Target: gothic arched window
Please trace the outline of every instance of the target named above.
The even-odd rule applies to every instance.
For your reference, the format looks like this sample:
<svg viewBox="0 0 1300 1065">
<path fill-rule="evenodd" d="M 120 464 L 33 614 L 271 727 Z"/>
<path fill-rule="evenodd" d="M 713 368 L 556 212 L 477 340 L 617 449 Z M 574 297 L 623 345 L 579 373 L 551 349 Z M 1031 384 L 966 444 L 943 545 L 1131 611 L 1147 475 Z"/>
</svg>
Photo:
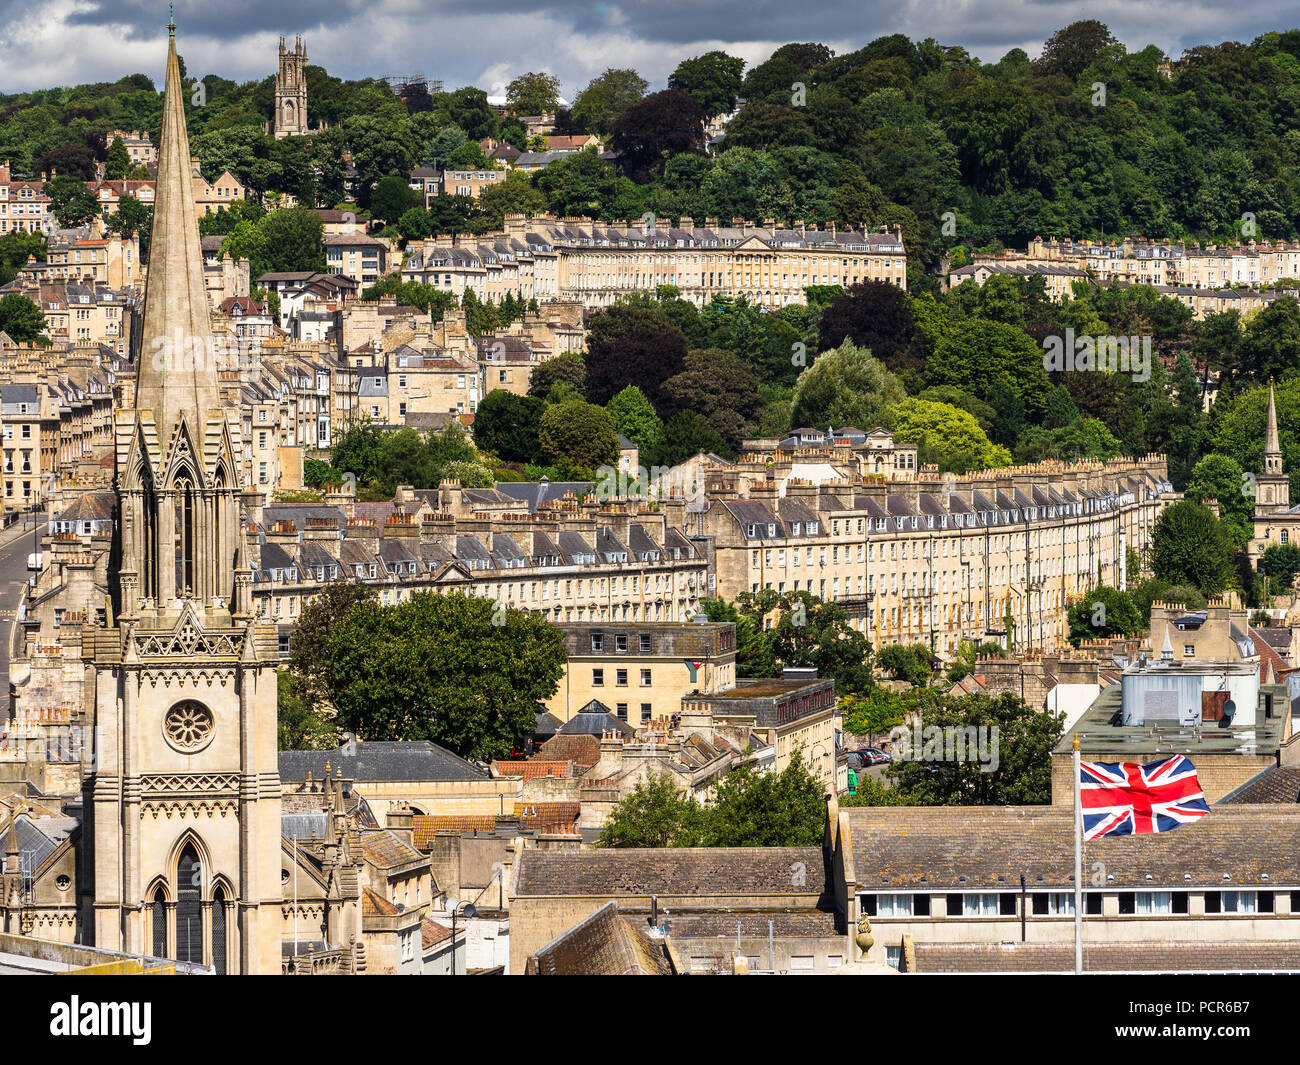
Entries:
<svg viewBox="0 0 1300 1065">
<path fill-rule="evenodd" d="M 186 845 L 179 858 L 177 870 L 176 945 L 176 956 L 177 960 L 199 963 L 203 962 L 201 891 L 202 876 L 200 862 L 193 843 Z"/>
<path fill-rule="evenodd" d="M 194 593 L 195 524 L 195 499 L 193 485 L 188 477 L 183 476 L 176 481 L 174 496 L 175 508 L 174 534 L 175 538 L 175 589 L 177 596 Z"/>
<path fill-rule="evenodd" d="M 153 947 L 152 952 L 155 957 L 163 958 L 167 957 L 166 909 L 164 892 L 160 886 L 155 892 L 151 908 L 152 914 L 152 935 Z"/>
<path fill-rule="evenodd" d="M 152 599 L 158 596 L 157 558 L 158 558 L 156 499 L 152 478 L 146 467 L 141 469 L 142 498 L 142 526 L 141 535 L 143 558 L 141 595 Z"/>
<path fill-rule="evenodd" d="M 218 975 L 227 975 L 227 943 L 226 896 L 223 888 L 218 887 L 213 895 L 212 912 L 212 963 Z"/>
</svg>

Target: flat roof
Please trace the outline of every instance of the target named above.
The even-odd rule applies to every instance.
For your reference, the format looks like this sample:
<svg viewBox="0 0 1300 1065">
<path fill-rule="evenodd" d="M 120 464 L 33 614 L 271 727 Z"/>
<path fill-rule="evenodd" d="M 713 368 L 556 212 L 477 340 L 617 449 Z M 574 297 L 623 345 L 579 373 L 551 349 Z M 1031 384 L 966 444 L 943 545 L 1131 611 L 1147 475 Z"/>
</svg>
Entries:
<svg viewBox="0 0 1300 1065">
<path fill-rule="evenodd" d="M 830 682 L 830 678 L 813 677 L 783 678 L 739 679 L 735 688 L 725 692 L 710 694 L 702 697 L 712 700 L 764 698 L 785 695 L 805 688 L 821 686 Z"/>
<path fill-rule="evenodd" d="M 1172 726 L 1127 726 L 1111 724 L 1122 711 L 1122 684 L 1113 684 L 1103 689 L 1077 722 L 1074 730 L 1067 731 L 1054 750 L 1054 755 L 1070 754 L 1076 729 L 1085 757 L 1113 756 L 1115 760 L 1132 760 L 1171 754 L 1222 754 L 1271 757 L 1279 749 L 1286 717 L 1290 712 L 1290 697 L 1284 685 L 1263 685 L 1254 720 L 1247 722 L 1240 713 L 1235 720 L 1243 722 L 1225 729 L 1212 721 L 1199 728 Z M 1274 717 L 1264 717 L 1265 693 L 1273 694 Z"/>
</svg>

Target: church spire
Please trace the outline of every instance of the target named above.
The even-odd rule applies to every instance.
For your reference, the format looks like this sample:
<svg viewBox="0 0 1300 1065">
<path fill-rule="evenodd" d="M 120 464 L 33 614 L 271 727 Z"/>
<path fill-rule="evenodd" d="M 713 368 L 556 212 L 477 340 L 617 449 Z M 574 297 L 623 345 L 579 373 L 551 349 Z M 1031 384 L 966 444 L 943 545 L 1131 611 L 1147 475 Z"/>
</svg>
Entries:
<svg viewBox="0 0 1300 1065">
<path fill-rule="evenodd" d="M 1264 473 L 1282 473 L 1282 446 L 1278 439 L 1278 405 L 1273 396 L 1273 382 L 1269 381 L 1269 415 L 1265 425 L 1264 434 Z"/>
<path fill-rule="evenodd" d="M 182 414 L 186 415 L 192 434 L 212 409 L 221 407 L 192 183 L 193 176 L 183 104 L 183 91 L 175 43 L 175 19 L 169 25 L 169 45 L 165 83 L 164 111 L 159 151 L 155 203 L 137 375 L 136 408 L 151 412 L 165 448 Z"/>
</svg>

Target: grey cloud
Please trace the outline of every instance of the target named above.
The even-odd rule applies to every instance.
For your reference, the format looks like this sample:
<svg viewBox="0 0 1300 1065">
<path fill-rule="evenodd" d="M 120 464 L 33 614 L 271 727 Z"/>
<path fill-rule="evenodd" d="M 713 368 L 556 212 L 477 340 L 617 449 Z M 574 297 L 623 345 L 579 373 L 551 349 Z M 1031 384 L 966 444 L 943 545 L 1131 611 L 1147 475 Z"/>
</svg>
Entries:
<svg viewBox="0 0 1300 1065">
<path fill-rule="evenodd" d="M 974 5 L 962 0 L 906 0 L 888 5 L 847 0 L 798 5 L 785 0 L 657 0 L 653 2 L 556 2 L 532 5 L 519 0 L 476 0 L 472 3 L 408 0 L 182 0 L 177 9 L 178 39 L 189 66 L 243 81 L 273 72 L 275 35 L 304 35 L 313 61 L 346 79 L 407 70 L 442 79 L 448 86 L 484 83 L 485 71 L 551 69 L 571 94 L 607 65 L 633 65 L 658 88 L 681 58 L 719 46 L 758 60 L 784 41 L 823 41 L 848 51 L 890 32 L 963 46 L 984 61 L 995 61 L 1015 46 L 1035 55 L 1048 35 L 1077 19 L 1100 18 L 1131 51 L 1154 44 L 1176 55 L 1185 48 L 1233 39 L 1247 41 L 1267 30 L 1288 28 L 1274 5 L 1252 0 L 1234 4 L 1157 0 L 1140 5 L 1110 0 L 1009 0 Z M 139 69 L 161 72 L 161 57 L 150 67 L 151 41 L 164 42 L 166 10 L 157 0 L 93 0 L 75 5 L 55 2 L 35 13 L 26 0 L 0 0 L 0 83 L 0 92 L 114 77 Z"/>
</svg>

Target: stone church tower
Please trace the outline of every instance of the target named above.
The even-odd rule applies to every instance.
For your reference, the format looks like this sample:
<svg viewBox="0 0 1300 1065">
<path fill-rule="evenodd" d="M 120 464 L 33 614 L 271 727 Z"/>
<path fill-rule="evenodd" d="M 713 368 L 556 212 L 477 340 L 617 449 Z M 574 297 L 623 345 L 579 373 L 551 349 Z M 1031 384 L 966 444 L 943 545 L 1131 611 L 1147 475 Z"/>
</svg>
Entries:
<svg viewBox="0 0 1300 1065">
<path fill-rule="evenodd" d="M 1265 441 L 1261 474 L 1256 476 L 1256 513 L 1263 515 L 1285 511 L 1289 508 L 1289 478 L 1284 469 L 1278 430 L 1274 388 L 1271 382 L 1266 420 Z"/>
<path fill-rule="evenodd" d="M 240 430 L 237 409 L 221 406 L 190 173 L 190 156 L 172 23 L 149 269 L 147 277 L 134 409 L 115 412 L 119 529 L 114 543 L 112 613 L 84 646 L 96 753 L 84 786 L 85 927 L 96 946 L 214 965 L 219 972 L 279 973 L 282 920 L 280 794 L 277 766 L 275 632 L 254 619 L 238 477 Z"/>
<path fill-rule="evenodd" d="M 279 68 L 276 81 L 275 115 L 274 132 L 276 139 L 307 133 L 307 90 L 305 76 L 307 53 L 302 38 L 297 36 L 293 51 L 286 50 L 285 39 L 281 36 L 279 44 Z"/>
</svg>

